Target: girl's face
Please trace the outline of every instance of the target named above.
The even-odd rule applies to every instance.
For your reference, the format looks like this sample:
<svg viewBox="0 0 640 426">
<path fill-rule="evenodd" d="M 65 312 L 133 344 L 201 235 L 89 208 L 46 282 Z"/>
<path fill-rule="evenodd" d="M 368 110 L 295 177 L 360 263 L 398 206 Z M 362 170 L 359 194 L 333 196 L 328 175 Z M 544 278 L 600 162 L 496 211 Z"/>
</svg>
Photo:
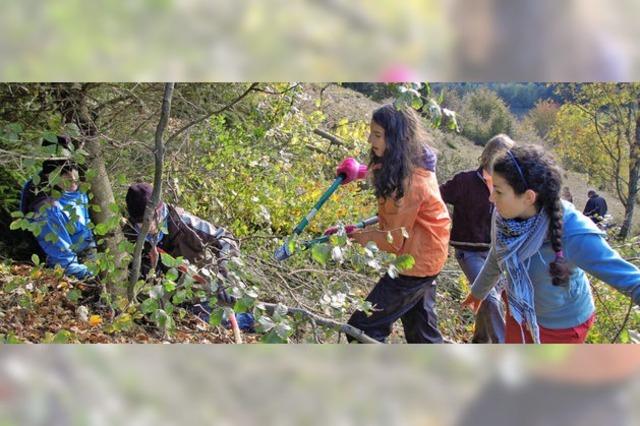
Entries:
<svg viewBox="0 0 640 426">
<path fill-rule="evenodd" d="M 371 120 L 370 127 L 370 134 L 368 140 L 371 146 L 372 152 L 378 157 L 382 157 L 386 150 L 386 145 L 385 132 L 383 127 Z"/>
<path fill-rule="evenodd" d="M 493 190 L 490 196 L 489 200 L 495 204 L 497 210 L 502 217 L 506 219 L 520 218 L 524 219 L 532 217 L 538 213 L 535 205 L 537 195 L 534 191 L 529 189 L 522 194 L 519 195 L 515 193 L 513 188 L 508 183 L 506 179 L 498 173 L 494 172 L 492 176 L 493 180 Z"/>
</svg>

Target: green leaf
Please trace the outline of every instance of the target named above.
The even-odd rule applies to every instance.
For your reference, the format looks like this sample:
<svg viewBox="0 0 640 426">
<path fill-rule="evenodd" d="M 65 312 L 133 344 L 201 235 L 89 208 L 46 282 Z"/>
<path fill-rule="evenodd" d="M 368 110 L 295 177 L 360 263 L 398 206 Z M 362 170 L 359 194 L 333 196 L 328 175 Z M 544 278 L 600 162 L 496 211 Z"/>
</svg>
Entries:
<svg viewBox="0 0 640 426">
<path fill-rule="evenodd" d="M 166 280 L 173 281 L 177 280 L 179 276 L 179 274 L 178 270 L 173 267 L 169 269 L 165 275 Z"/>
<path fill-rule="evenodd" d="M 424 82 L 426 83 L 423 83 L 425 88 L 425 93 L 427 97 L 429 97 L 431 93 L 431 88 L 429 83 L 428 82 Z"/>
<path fill-rule="evenodd" d="M 21 133 L 23 130 L 23 128 L 21 124 L 19 123 L 15 123 L 15 122 L 7 125 L 7 127 L 11 132 L 16 133 Z"/>
<path fill-rule="evenodd" d="M 402 271 L 412 269 L 415 264 L 415 260 L 412 255 L 407 254 L 403 254 L 401 255 L 395 259 L 394 264 L 398 269 L 398 270 Z"/>
<path fill-rule="evenodd" d="M 22 226 L 20 226 L 24 223 L 24 219 L 18 219 L 11 222 L 10 226 L 10 230 L 15 230 L 22 229 Z"/>
<path fill-rule="evenodd" d="M 266 334 L 261 338 L 261 342 L 263 343 L 270 344 L 282 344 L 287 343 L 287 339 L 282 339 L 274 329 Z"/>
<path fill-rule="evenodd" d="M 174 281 L 168 280 L 164 280 L 163 283 L 164 288 L 167 293 L 169 293 L 175 291 L 176 287 L 176 283 Z"/>
<path fill-rule="evenodd" d="M 93 204 L 92 203 L 91 208 L 94 212 L 98 213 L 102 212 L 102 208 L 98 205 L 97 204 Z"/>
<path fill-rule="evenodd" d="M 630 342 L 630 337 L 628 332 L 626 329 L 621 332 L 619 337 L 620 343 L 626 344 Z"/>
<path fill-rule="evenodd" d="M 55 243 L 57 240 L 58 239 L 56 234 L 52 232 L 50 232 L 45 235 L 45 241 L 48 242 Z"/>
<path fill-rule="evenodd" d="M 183 303 L 188 298 L 187 291 L 183 289 L 181 290 L 180 290 L 173 296 L 172 301 L 174 304 L 179 305 Z M 167 285 L 165 283 L 165 288 L 167 291 L 171 291 L 175 290 L 175 284 L 171 290 L 167 289 Z"/>
<path fill-rule="evenodd" d="M 71 289 L 67 294 L 66 296 L 69 301 L 75 304 L 77 304 L 78 301 L 81 296 L 81 291 L 77 289 Z"/>
<path fill-rule="evenodd" d="M 275 328 L 275 332 L 282 340 L 286 342 L 288 338 L 293 332 L 293 330 L 291 326 L 285 322 L 283 322 L 278 324 Z"/>
<path fill-rule="evenodd" d="M 267 316 L 262 315 L 257 321 L 257 326 L 256 328 L 261 332 L 265 333 L 271 330 L 275 325 L 274 321 L 270 318 Z"/>
<path fill-rule="evenodd" d="M 67 343 L 72 339 L 73 335 L 74 334 L 69 331 L 65 330 L 61 330 L 56 333 L 51 342 L 51 343 L 58 344 L 63 344 Z"/>
<path fill-rule="evenodd" d="M 292 238 L 288 241 L 287 242 L 287 248 L 290 254 L 291 252 L 291 254 L 295 253 L 296 247 L 296 240 Z"/>
<path fill-rule="evenodd" d="M 110 203 L 108 207 L 111 212 L 117 214 L 121 213 L 120 212 L 120 210 L 117 204 L 115 203 Z"/>
<path fill-rule="evenodd" d="M 247 297 L 243 297 L 239 299 L 238 299 L 234 305 L 233 308 L 234 312 L 239 313 L 243 313 L 249 311 L 253 305 L 255 301 L 253 298 Z"/>
<path fill-rule="evenodd" d="M 97 224 L 94 230 L 94 234 L 101 236 L 105 235 L 109 232 L 108 225 L 105 223 L 100 223 L 98 224 Z"/>
<path fill-rule="evenodd" d="M 40 260 L 38 255 L 34 253 L 33 255 L 32 253 L 31 259 L 34 265 L 37 266 L 40 264 Z"/>
<path fill-rule="evenodd" d="M 58 141 L 56 133 L 51 131 L 45 131 L 42 135 L 43 139 L 44 139 L 49 142 L 56 143 Z"/>
<path fill-rule="evenodd" d="M 323 243 L 321 244 L 315 244 L 312 246 L 311 253 L 313 259 L 317 262 L 324 266 L 328 262 L 331 251 L 331 247 L 328 245 Z"/>
<path fill-rule="evenodd" d="M 340 235 L 334 234 L 330 236 L 329 241 L 332 245 L 337 246 L 344 246 L 349 238 L 345 235 Z"/>
<path fill-rule="evenodd" d="M 89 181 L 93 180 L 97 175 L 97 171 L 93 168 L 91 168 L 87 170 L 85 174 L 86 179 Z"/>
<path fill-rule="evenodd" d="M 115 331 L 127 331 L 131 329 L 134 325 L 132 316 L 128 313 L 124 313 L 117 317 L 117 318 L 112 325 L 112 329 Z"/>
<path fill-rule="evenodd" d="M 285 317 L 288 311 L 288 308 L 284 305 L 278 302 L 274 309 L 273 318 L 277 320 L 279 320 Z"/>
<path fill-rule="evenodd" d="M 142 303 L 140 307 L 141 311 L 145 314 L 149 314 L 154 312 L 159 309 L 159 305 L 157 300 L 153 298 L 149 298 L 142 302 Z"/>
<path fill-rule="evenodd" d="M 164 265 L 170 268 L 174 268 L 179 266 L 181 264 L 174 257 L 167 253 L 161 253 L 161 260 Z"/>
<path fill-rule="evenodd" d="M 14 333 L 11 332 L 6 335 L 4 335 L 0 334 L 0 343 L 3 344 L 20 344 L 24 343 L 23 341 L 16 337 Z"/>
<path fill-rule="evenodd" d="M 217 326 L 221 324 L 224 316 L 224 308 L 220 307 L 216 307 L 211 313 L 209 317 L 209 324 L 212 326 Z"/>
<path fill-rule="evenodd" d="M 117 176 L 116 180 L 118 184 L 123 185 L 125 185 L 127 182 L 127 178 L 125 174 L 122 173 L 118 175 Z"/>
</svg>

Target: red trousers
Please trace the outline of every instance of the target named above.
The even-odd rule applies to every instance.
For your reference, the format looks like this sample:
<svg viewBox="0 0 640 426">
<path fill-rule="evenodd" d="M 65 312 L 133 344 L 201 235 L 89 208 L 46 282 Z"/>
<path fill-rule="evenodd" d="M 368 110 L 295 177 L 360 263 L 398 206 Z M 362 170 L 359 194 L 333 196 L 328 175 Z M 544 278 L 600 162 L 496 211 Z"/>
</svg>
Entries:
<svg viewBox="0 0 640 426">
<path fill-rule="evenodd" d="M 595 312 L 588 320 L 578 326 L 564 329 L 551 329 L 539 326 L 540 340 L 541 343 L 583 343 L 586 339 L 589 330 L 595 321 Z M 525 338 L 525 343 L 533 343 L 532 337 L 526 325 L 523 322 L 521 334 L 521 327 L 509 313 L 506 322 L 506 328 L 505 343 L 522 343 L 522 333 Z"/>
</svg>

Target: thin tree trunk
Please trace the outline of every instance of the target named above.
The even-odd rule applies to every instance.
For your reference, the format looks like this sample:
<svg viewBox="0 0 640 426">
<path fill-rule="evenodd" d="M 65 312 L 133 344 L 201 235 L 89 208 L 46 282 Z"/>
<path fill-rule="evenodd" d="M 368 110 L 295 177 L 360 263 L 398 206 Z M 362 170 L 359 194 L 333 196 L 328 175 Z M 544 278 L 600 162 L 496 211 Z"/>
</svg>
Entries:
<svg viewBox="0 0 640 426">
<path fill-rule="evenodd" d="M 130 301 L 133 297 L 133 289 L 140 275 L 141 259 L 142 252 L 145 240 L 148 233 L 153 215 L 156 207 L 161 200 L 162 180 L 164 149 L 163 134 L 169 119 L 171 108 L 171 103 L 174 86 L 174 83 L 167 83 L 165 86 L 160 118 L 155 135 L 155 148 L 154 152 L 155 162 L 155 168 L 152 197 L 145 209 L 142 226 L 135 245 L 131 267 L 127 294 Z"/>
<path fill-rule="evenodd" d="M 619 238 L 623 239 L 627 238 L 631 230 L 633 215 L 639 188 L 638 187 L 638 180 L 640 177 L 640 100 L 638 100 L 638 108 L 636 112 L 635 133 L 635 139 L 630 148 L 630 162 L 629 177 L 628 194 L 625 211 L 625 217 L 619 234 Z"/>
</svg>

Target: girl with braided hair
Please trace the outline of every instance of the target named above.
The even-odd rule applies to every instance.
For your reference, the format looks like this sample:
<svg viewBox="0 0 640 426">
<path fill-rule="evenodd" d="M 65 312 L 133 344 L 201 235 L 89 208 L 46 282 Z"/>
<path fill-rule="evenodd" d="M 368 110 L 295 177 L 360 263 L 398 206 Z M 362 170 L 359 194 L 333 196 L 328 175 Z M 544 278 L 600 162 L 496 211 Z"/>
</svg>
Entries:
<svg viewBox="0 0 640 426">
<path fill-rule="evenodd" d="M 510 149 L 496 159 L 493 165 L 493 190 L 491 198 L 496 207 L 492 224 L 491 249 L 482 270 L 472 285 L 471 292 L 463 303 L 476 311 L 501 274 L 505 274 L 508 283 L 507 300 L 506 343 L 583 343 L 595 319 L 595 308 L 586 272 L 631 297 L 636 304 L 640 304 L 640 270 L 620 257 L 605 241 L 603 232 L 569 203 L 561 200 L 562 174 L 553 157 L 540 146 L 526 145 Z"/>
</svg>

